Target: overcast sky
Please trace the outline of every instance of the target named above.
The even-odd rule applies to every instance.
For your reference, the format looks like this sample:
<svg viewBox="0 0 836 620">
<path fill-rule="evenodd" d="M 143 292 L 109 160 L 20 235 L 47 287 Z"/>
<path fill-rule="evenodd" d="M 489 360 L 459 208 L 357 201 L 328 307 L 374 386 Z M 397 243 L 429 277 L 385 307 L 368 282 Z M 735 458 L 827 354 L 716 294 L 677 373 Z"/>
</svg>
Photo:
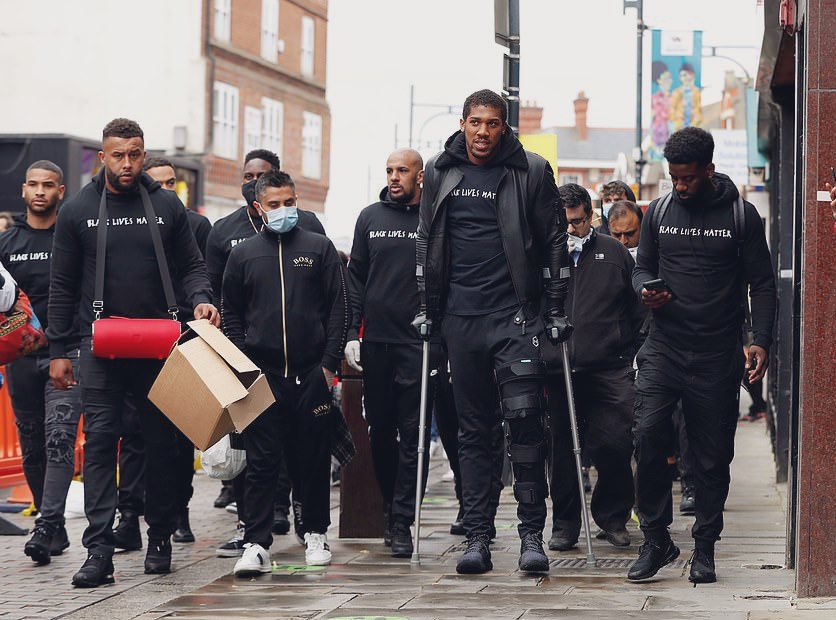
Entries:
<svg viewBox="0 0 836 620">
<path fill-rule="evenodd" d="M 326 203 L 327 233 L 338 242 L 352 236 L 356 217 L 385 184 L 385 160 L 395 145 L 395 124 L 398 128 L 399 146 L 407 146 L 410 84 L 415 84 L 415 102 L 456 105 L 457 115 L 426 119 L 439 111 L 416 107 L 413 138 L 437 143 L 457 129 L 461 103 L 468 94 L 481 88 L 502 89 L 502 56 L 506 49 L 495 43 L 492 0 L 333 0 L 329 3 L 327 96 L 332 115 L 330 192 Z M 533 101 L 544 108 L 543 126 L 574 124 L 573 101 L 582 89 L 590 99 L 588 125 L 606 127 L 634 127 L 636 10 L 622 12 L 623 0 L 521 0 L 521 99 Z M 756 0 L 644 0 L 647 27 L 676 30 L 703 29 L 703 45 L 752 46 L 752 49 L 717 50 L 738 60 L 755 76 L 763 28 L 762 10 Z M 719 101 L 725 71 L 738 68 L 729 60 L 703 58 L 703 104 Z M 645 128 L 649 106 L 650 35 L 645 33 Z M 437 149 L 424 147 L 421 151 L 429 155 Z"/>
</svg>

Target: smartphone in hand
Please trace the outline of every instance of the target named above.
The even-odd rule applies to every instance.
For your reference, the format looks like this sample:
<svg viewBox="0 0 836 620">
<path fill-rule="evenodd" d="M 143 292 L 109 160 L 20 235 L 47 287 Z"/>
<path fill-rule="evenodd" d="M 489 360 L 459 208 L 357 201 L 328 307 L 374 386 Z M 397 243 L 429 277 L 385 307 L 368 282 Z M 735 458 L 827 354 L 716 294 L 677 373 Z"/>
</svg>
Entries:
<svg viewBox="0 0 836 620">
<path fill-rule="evenodd" d="M 675 294 L 668 285 L 663 278 L 658 278 L 653 280 L 647 281 L 642 284 L 643 288 L 651 292 L 668 292 L 671 296 L 671 300 L 677 299 Z"/>
</svg>

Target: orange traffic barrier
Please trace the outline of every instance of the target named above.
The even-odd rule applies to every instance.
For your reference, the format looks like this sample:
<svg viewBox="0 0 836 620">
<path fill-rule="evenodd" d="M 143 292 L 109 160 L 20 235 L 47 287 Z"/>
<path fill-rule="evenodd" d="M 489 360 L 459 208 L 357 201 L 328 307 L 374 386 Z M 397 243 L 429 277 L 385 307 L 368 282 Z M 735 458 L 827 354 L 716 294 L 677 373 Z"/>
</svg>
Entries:
<svg viewBox="0 0 836 620">
<path fill-rule="evenodd" d="M 0 488 L 12 487 L 26 484 L 25 478 L 23 474 L 21 454 L 13 410 L 6 385 L 0 388 Z M 75 473 L 77 474 L 81 471 L 83 460 L 83 434 L 80 426 L 76 441 L 75 452 Z M 22 499 L 14 501 L 22 501 L 26 499 L 18 489 L 12 494 Z M 7 376 L 5 367 L 0 367 L 0 372 Z M 28 503 L 32 500 L 29 493 L 29 499 L 23 503 Z"/>
</svg>

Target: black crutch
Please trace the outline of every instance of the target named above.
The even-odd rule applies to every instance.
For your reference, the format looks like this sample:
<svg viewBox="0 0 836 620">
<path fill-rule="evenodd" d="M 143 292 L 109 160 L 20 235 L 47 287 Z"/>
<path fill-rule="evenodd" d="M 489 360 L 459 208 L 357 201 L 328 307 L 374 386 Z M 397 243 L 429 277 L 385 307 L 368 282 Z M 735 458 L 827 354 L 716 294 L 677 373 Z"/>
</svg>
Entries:
<svg viewBox="0 0 836 620">
<path fill-rule="evenodd" d="M 589 518 L 584 489 L 582 470 L 581 451 L 576 413 L 573 392 L 567 342 L 563 341 L 561 345 L 563 368 L 566 387 L 567 400 L 573 444 L 573 449 L 576 465 L 578 486 L 580 498 L 582 523 L 585 534 L 587 550 L 587 565 L 594 567 L 597 563 L 593 552 Z"/>
<path fill-rule="evenodd" d="M 423 489 L 423 471 L 424 467 L 426 423 L 428 401 L 429 365 L 430 342 L 426 336 L 423 341 L 421 381 L 421 389 L 419 419 L 419 433 L 417 451 L 418 459 L 415 504 L 415 540 L 414 549 L 411 559 L 411 564 L 420 565 L 420 555 L 419 551 L 420 541 L 420 524 Z M 423 331 L 428 327 L 425 323 L 421 328 L 423 337 Z"/>
</svg>

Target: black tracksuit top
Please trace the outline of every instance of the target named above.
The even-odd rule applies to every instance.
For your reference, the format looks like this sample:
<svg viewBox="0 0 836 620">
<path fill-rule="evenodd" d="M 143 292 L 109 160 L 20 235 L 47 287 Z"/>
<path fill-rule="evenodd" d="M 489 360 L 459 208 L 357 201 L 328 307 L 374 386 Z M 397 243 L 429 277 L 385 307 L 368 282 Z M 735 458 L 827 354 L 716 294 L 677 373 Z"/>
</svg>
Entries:
<svg viewBox="0 0 836 620">
<path fill-rule="evenodd" d="M 742 285 L 745 281 L 751 288 L 750 293 L 754 343 L 768 349 L 771 344 L 776 305 L 776 284 L 761 219 L 753 204 L 744 203 L 745 236 L 740 257 L 733 227 L 733 206 L 740 194 L 728 176 L 716 173 L 714 177 L 715 187 L 707 196 L 682 201 L 674 194 L 658 230 L 653 232 L 653 212 L 660 199 L 652 202 L 642 222 L 636 267 L 632 278 L 634 290 L 640 295 L 643 283 L 659 277 L 664 279 L 678 298 L 653 311 L 652 335 L 675 347 L 693 351 L 719 351 L 732 349 L 740 342 L 744 317 Z"/>
<path fill-rule="evenodd" d="M 572 337 L 568 342 L 572 370 L 581 371 L 625 367 L 631 365 L 637 349 L 639 333 L 647 312 L 633 292 L 631 279 L 634 266 L 633 258 L 623 244 L 610 236 L 593 231 L 590 239 L 584 244 L 576 267 L 570 257 L 571 272 L 566 303 L 567 316 L 574 327 Z M 561 360 L 559 349 L 541 340 L 545 359 L 551 362 Z"/>
<path fill-rule="evenodd" d="M 348 291 L 351 304 L 351 322 L 347 340 L 358 340 L 361 323 L 364 323 L 363 341 L 382 343 L 403 344 L 419 342 L 419 338 L 411 323 L 419 309 L 419 294 L 415 277 L 416 257 L 415 249 L 418 221 L 418 205 L 405 205 L 390 200 L 385 187 L 380 194 L 380 201 L 363 209 L 356 222 L 353 242 L 347 272 Z"/>
<path fill-rule="evenodd" d="M 223 278 L 222 295 L 222 315 L 223 329 L 228 338 L 250 357 L 265 373 L 288 377 L 301 376 L 319 365 L 335 372 L 341 362 L 349 318 L 342 263 L 331 241 L 325 236 L 297 228 L 281 235 L 266 230 L 236 245 L 230 253 Z"/>
<path fill-rule="evenodd" d="M 76 336 L 76 316 L 81 315 L 81 337 L 89 337 L 94 316 L 92 306 L 95 282 L 97 228 L 100 196 L 105 187 L 102 172 L 59 209 L 55 230 L 49 293 L 47 334 L 52 358 L 65 357 L 70 344 Z M 108 224 L 104 292 L 104 316 L 114 316 L 137 318 L 168 318 L 167 306 L 150 232 L 138 190 L 119 194 L 107 193 Z M 211 302 L 211 291 L 203 260 L 188 221 L 186 210 L 174 192 L 161 189 L 160 184 L 143 172 L 139 182 L 145 185 L 155 212 L 164 250 L 175 287 L 180 287 L 190 307 Z"/>
<path fill-rule="evenodd" d="M 263 221 L 257 216 L 251 217 L 248 212 L 246 204 L 230 214 L 216 221 L 207 239 L 205 254 L 207 270 L 216 303 L 220 304 L 220 299 L 223 275 L 228 257 L 233 247 L 256 234 L 262 229 Z M 297 227 L 325 236 L 325 231 L 321 223 L 314 213 L 299 209 Z"/>
</svg>

